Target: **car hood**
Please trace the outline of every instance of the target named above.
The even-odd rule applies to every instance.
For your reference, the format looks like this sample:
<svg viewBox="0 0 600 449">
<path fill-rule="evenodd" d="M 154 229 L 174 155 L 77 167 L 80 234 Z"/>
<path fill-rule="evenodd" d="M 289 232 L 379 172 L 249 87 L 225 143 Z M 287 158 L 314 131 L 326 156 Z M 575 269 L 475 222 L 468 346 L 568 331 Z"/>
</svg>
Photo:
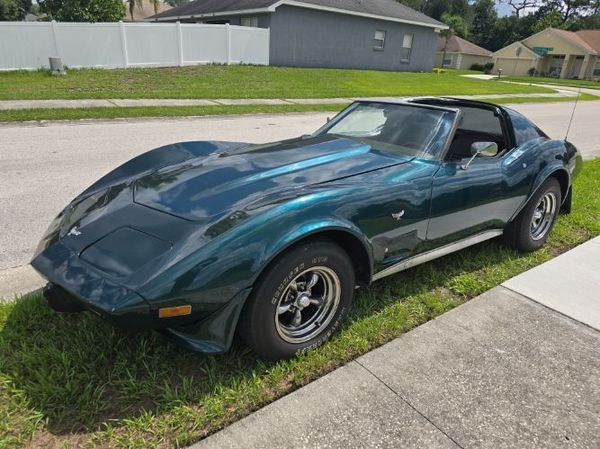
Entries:
<svg viewBox="0 0 600 449">
<path fill-rule="evenodd" d="M 349 139 L 332 136 L 322 136 L 297 139 L 265 145 L 249 145 L 213 153 L 207 156 L 188 160 L 144 174 L 134 182 L 134 199 L 135 203 L 188 220 L 201 221 L 227 211 L 239 210 L 283 190 L 300 189 L 309 185 L 324 183 L 407 162 L 412 158 L 383 153 L 366 144 Z"/>
</svg>

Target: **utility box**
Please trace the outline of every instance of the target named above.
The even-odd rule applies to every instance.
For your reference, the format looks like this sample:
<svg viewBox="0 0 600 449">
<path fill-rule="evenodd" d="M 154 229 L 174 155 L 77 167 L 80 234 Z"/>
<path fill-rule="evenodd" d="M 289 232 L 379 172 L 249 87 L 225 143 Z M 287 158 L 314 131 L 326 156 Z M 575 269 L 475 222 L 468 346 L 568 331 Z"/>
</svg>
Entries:
<svg viewBox="0 0 600 449">
<path fill-rule="evenodd" d="M 66 72 L 61 58 L 54 57 L 50 57 L 49 60 L 50 68 L 52 75 L 66 75 Z"/>
</svg>

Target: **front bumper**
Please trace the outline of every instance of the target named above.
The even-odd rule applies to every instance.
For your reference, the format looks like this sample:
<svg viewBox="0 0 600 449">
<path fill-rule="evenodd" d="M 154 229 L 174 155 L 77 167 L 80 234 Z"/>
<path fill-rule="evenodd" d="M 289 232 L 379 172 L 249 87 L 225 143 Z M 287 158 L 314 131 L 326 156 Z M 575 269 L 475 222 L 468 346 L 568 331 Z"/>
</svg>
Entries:
<svg viewBox="0 0 600 449">
<path fill-rule="evenodd" d="M 159 319 L 157 306 L 152 307 L 137 293 L 107 278 L 105 274 L 87 264 L 60 242 L 56 242 L 39 254 L 32 262 L 32 266 L 51 283 L 45 290 L 45 295 L 59 295 L 60 301 L 69 305 L 64 309 L 58 311 L 77 311 L 83 309 L 90 310 L 116 326 L 130 330 L 157 330 L 180 345 L 194 351 L 214 354 L 226 352 L 230 347 L 241 311 L 251 289 L 241 290 L 230 300 L 217 310 L 207 315 L 206 312 L 199 312 L 187 317 Z M 49 302 L 57 299 L 48 297 Z"/>
<path fill-rule="evenodd" d="M 56 242 L 35 257 L 31 264 L 35 270 L 52 283 L 62 288 L 75 301 L 87 309 L 101 316 L 117 326 L 136 330 L 152 328 L 154 323 L 148 303 L 137 293 L 117 283 L 107 279 L 106 275 L 83 263 L 76 255 L 60 242 Z"/>
</svg>

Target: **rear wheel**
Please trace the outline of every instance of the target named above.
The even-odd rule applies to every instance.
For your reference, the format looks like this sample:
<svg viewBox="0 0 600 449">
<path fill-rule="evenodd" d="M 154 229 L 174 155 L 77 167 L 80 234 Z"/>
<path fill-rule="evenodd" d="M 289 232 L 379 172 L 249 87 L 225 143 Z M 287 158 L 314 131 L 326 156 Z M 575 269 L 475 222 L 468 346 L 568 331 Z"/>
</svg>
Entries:
<svg viewBox="0 0 600 449">
<path fill-rule="evenodd" d="M 532 252 L 542 247 L 546 242 L 559 214 L 562 202 L 561 191 L 559 182 L 554 178 L 549 178 L 542 185 L 530 200 L 514 221 L 508 226 L 505 232 L 505 236 L 508 244 L 518 250 L 525 252 Z"/>
<path fill-rule="evenodd" d="M 347 254 L 340 246 L 326 240 L 316 240 L 295 246 L 281 256 L 267 268 L 257 283 L 245 307 L 240 319 L 239 332 L 243 338 L 256 353 L 264 358 L 274 360 L 292 357 L 296 354 L 321 345 L 335 332 L 346 315 L 351 304 L 354 290 L 354 270 Z"/>
</svg>

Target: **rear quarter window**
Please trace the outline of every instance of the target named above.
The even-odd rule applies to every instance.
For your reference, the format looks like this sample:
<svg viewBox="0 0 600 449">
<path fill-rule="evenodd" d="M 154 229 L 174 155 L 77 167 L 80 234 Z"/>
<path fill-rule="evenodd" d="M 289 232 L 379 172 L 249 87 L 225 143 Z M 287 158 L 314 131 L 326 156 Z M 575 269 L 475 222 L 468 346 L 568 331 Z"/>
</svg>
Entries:
<svg viewBox="0 0 600 449">
<path fill-rule="evenodd" d="M 512 110 L 508 110 L 512 123 L 517 145 L 519 146 L 531 140 L 542 137 L 547 138 L 548 136 L 529 120 L 521 114 Z"/>
</svg>

